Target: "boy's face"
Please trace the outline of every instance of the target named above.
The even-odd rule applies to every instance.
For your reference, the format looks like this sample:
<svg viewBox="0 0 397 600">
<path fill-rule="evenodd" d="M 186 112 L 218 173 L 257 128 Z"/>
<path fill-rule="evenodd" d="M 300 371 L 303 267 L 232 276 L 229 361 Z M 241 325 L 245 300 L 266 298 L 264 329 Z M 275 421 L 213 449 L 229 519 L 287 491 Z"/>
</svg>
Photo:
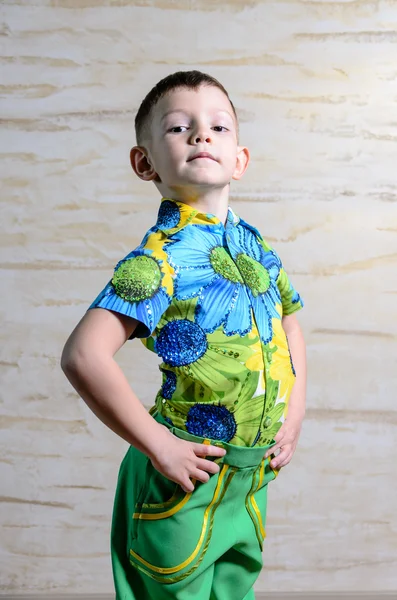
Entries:
<svg viewBox="0 0 397 600">
<path fill-rule="evenodd" d="M 221 90 L 212 86 L 201 86 L 196 90 L 182 88 L 170 92 L 159 101 L 153 110 L 150 128 L 150 139 L 144 143 L 148 160 L 157 177 L 152 177 L 163 196 L 175 194 L 180 195 L 205 193 L 210 188 L 223 188 L 229 184 L 231 179 L 240 179 L 249 161 L 248 150 L 238 146 L 237 135 L 237 123 L 229 100 Z M 199 155 L 206 152 L 207 157 Z M 244 163 L 243 170 L 241 163 L 242 158 Z"/>
</svg>

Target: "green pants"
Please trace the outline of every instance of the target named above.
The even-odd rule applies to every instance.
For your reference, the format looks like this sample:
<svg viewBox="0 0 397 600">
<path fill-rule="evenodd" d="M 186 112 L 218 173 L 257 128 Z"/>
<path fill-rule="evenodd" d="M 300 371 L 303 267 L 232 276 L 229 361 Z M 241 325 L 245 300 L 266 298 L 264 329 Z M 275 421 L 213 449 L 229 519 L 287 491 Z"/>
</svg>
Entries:
<svg viewBox="0 0 397 600">
<path fill-rule="evenodd" d="M 253 586 L 263 566 L 262 557 L 267 500 L 267 484 L 277 476 L 264 456 L 268 446 L 248 448 L 200 438 L 169 425 L 158 412 L 153 412 L 154 419 L 169 427 L 176 436 L 189 441 L 220 445 L 228 451 L 223 458 L 206 458 L 215 461 L 221 466 L 219 473 L 210 475 L 208 483 L 196 482 L 194 492 L 187 493 L 178 485 L 161 475 L 152 465 L 148 457 L 134 447 L 130 447 L 120 467 L 113 517 L 111 543 L 113 573 L 117 600 L 255 600 Z"/>
</svg>

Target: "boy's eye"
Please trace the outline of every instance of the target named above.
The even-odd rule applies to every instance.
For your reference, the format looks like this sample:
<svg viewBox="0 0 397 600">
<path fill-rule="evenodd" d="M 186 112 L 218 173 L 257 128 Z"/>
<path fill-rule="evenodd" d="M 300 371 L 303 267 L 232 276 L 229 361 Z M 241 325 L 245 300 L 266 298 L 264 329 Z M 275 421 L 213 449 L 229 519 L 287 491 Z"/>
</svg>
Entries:
<svg viewBox="0 0 397 600">
<path fill-rule="evenodd" d="M 186 131 L 190 128 L 187 126 L 181 125 L 179 126 L 175 126 L 171 127 L 168 131 L 172 133 L 181 133 Z M 213 129 L 218 132 L 225 131 L 229 131 L 226 127 L 218 125 L 219 126 L 214 126 Z"/>
<path fill-rule="evenodd" d="M 175 126 L 171 128 L 170 129 L 169 131 L 173 133 L 177 133 L 184 132 L 181 130 L 186 130 L 189 128 L 186 126 Z"/>
</svg>

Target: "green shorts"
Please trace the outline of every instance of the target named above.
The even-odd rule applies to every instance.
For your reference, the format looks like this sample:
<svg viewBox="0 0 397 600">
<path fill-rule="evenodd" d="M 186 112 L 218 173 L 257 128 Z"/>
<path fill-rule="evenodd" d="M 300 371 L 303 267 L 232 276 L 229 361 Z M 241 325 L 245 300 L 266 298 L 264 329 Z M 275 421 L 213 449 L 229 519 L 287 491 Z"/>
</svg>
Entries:
<svg viewBox="0 0 397 600">
<path fill-rule="evenodd" d="M 264 456 L 268 447 L 242 447 L 198 437 L 170 426 L 156 410 L 152 416 L 180 438 L 197 443 L 209 443 L 223 447 L 227 452 L 223 458 L 206 458 L 215 461 L 221 466 L 219 473 L 211 474 L 207 483 L 197 481 L 193 492 L 187 493 L 177 484 L 166 478 L 155 469 L 147 456 L 131 446 L 121 464 L 113 514 L 111 545 L 113 571 L 117 600 L 254 600 L 253 586 L 263 566 L 262 549 L 264 539 L 267 501 L 267 484 L 277 476 Z"/>
</svg>

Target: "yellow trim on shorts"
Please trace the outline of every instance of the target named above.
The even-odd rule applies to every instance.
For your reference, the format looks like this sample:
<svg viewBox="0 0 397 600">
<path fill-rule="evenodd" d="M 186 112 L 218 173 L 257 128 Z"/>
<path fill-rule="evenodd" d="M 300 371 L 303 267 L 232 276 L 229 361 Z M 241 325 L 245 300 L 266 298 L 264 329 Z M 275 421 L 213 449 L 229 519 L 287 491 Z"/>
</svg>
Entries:
<svg viewBox="0 0 397 600">
<path fill-rule="evenodd" d="M 255 499 L 253 495 L 252 495 L 250 499 L 254 510 L 257 516 L 259 523 L 260 532 L 262 536 L 263 540 L 266 536 L 266 533 L 263 525 L 262 516 L 258 507 Z M 257 487 L 255 491 L 259 491 L 261 484 L 263 480 L 265 465 L 265 460 L 263 460 L 261 464 L 259 480 Z"/>
<path fill-rule="evenodd" d="M 130 554 L 137 560 L 155 572 L 165 574 L 172 574 L 183 569 L 191 563 L 196 557 L 203 543 L 207 528 L 209 512 L 218 499 L 223 481 L 223 480 L 229 467 L 229 465 L 224 464 L 220 472 L 216 488 L 212 499 L 210 503 L 206 508 L 204 512 L 203 524 L 198 542 L 192 554 L 183 562 L 173 567 L 158 567 L 150 563 L 144 559 L 138 554 L 131 549 L 130 550 Z"/>
</svg>

